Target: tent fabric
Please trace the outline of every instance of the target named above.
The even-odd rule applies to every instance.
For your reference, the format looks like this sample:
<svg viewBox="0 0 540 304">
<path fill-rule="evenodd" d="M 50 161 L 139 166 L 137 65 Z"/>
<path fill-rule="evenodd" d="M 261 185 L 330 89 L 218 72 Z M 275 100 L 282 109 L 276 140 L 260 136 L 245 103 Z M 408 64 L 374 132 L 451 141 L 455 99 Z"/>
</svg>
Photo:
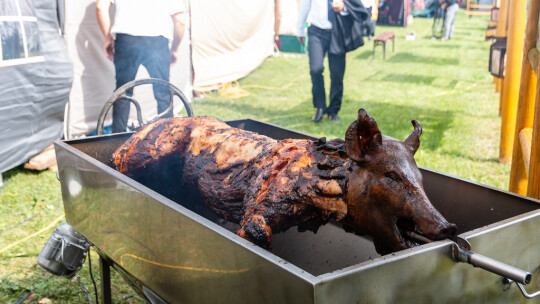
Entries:
<svg viewBox="0 0 540 304">
<path fill-rule="evenodd" d="M 291 35 L 296 36 L 296 30 L 299 11 L 301 0 L 275 0 L 280 2 L 279 7 L 280 20 L 278 35 Z"/>
<path fill-rule="evenodd" d="M 234 81 L 247 75 L 261 64 L 273 51 L 274 19 L 274 0 L 261 1 L 235 0 L 224 1 L 220 0 L 199 0 L 191 1 L 192 49 L 192 55 L 194 74 L 193 87 L 200 91 L 211 89 L 220 84 Z"/>
<path fill-rule="evenodd" d="M 103 49 L 104 39 L 99 27 L 95 13 L 95 0 L 79 0 L 75 1 L 66 1 L 65 16 L 65 37 L 69 52 L 73 62 L 75 76 L 69 99 L 69 106 L 67 118 L 68 130 L 70 137 L 75 137 L 95 131 L 98 118 L 105 103 L 109 100 L 115 89 L 115 75 L 113 63 L 105 57 Z M 175 66 L 171 67 L 170 82 L 182 91 L 188 100 L 192 100 L 189 19 L 189 14 L 185 13 L 186 25 L 184 35 L 180 47 L 180 59 Z M 157 105 L 152 93 L 152 85 L 137 86 L 133 96 L 141 105 L 144 120 L 148 120 L 157 115 Z M 141 66 L 135 79 L 149 78 L 146 70 Z M 182 104 L 176 97 L 174 105 L 175 114 L 183 108 Z M 130 121 L 137 121 L 135 108 L 132 104 L 130 115 Z M 111 125 L 112 108 L 104 125 Z M 188 8 L 188 0 L 183 0 L 185 4 Z"/>
<path fill-rule="evenodd" d="M 38 25 L 41 54 L 44 58 L 44 62 L 8 67 L 0 69 L 0 127 L 2 131 L 0 139 L 0 172 L 4 172 L 24 162 L 41 151 L 55 140 L 62 137 L 63 117 L 64 108 L 68 98 L 73 76 L 72 65 L 62 37 L 59 32 L 59 27 L 57 15 L 57 5 L 56 1 L 38 0 L 33 0 Z"/>
<path fill-rule="evenodd" d="M 376 24 L 386 25 L 407 26 L 405 16 L 408 16 L 408 9 L 409 11 L 408 1 L 400 0 L 386 0 L 380 1 L 379 8 L 379 16 Z"/>
</svg>

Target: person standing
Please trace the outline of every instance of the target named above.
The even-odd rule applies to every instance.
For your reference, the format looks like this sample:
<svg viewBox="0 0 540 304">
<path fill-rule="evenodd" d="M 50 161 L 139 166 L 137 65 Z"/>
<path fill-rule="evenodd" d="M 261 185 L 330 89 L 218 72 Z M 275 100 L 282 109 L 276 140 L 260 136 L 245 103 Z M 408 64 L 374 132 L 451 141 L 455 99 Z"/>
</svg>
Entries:
<svg viewBox="0 0 540 304">
<path fill-rule="evenodd" d="M 104 48 L 107 58 L 114 62 L 116 76 L 116 89 L 135 79 L 139 66 L 143 64 L 151 77 L 169 81 L 170 66 L 175 64 L 178 60 L 179 47 L 183 36 L 185 23 L 183 13 L 185 9 L 182 1 L 176 0 L 96 0 L 96 16 L 101 30 L 105 38 Z M 130 101 L 123 99 L 116 102 L 113 106 L 113 116 L 112 133 L 125 132 L 129 115 Z M 158 114 L 162 113 L 170 106 L 171 96 L 167 88 L 160 86 L 154 86 L 154 93 L 157 103 Z M 114 24 L 111 24 L 111 18 L 109 12 L 111 5 L 115 6 Z M 172 108 L 163 117 L 173 117 Z M 126 94 L 131 97 L 134 91 L 130 90 Z M 172 41 L 170 49 L 168 41 Z"/>
<path fill-rule="evenodd" d="M 441 8 L 445 10 L 445 15 L 444 22 L 445 30 L 444 35 L 442 39 L 443 41 L 451 39 L 454 29 L 454 24 L 456 15 L 459 9 L 459 5 L 457 0 L 442 0 L 441 3 Z"/>
<path fill-rule="evenodd" d="M 328 114 L 329 121 L 338 122 L 338 113 L 341 107 L 343 92 L 343 81 L 345 70 L 347 52 L 363 45 L 362 32 L 362 23 L 367 17 L 367 11 L 358 0 L 306 0 L 302 0 L 300 7 L 297 29 L 297 37 L 300 43 L 304 46 L 305 26 L 307 20 L 310 24 L 308 31 L 308 51 L 312 90 L 313 104 L 316 109 L 311 121 L 317 122 L 321 121 L 324 114 Z M 323 64 L 324 58 L 327 54 L 331 82 L 329 99 L 331 103 L 326 107 L 326 97 L 323 74 L 324 68 Z"/>
<path fill-rule="evenodd" d="M 365 30 L 369 40 L 371 40 L 375 33 L 376 22 L 378 13 L 378 0 L 361 0 L 363 5 L 368 11 L 369 18 L 365 21 Z"/>
</svg>

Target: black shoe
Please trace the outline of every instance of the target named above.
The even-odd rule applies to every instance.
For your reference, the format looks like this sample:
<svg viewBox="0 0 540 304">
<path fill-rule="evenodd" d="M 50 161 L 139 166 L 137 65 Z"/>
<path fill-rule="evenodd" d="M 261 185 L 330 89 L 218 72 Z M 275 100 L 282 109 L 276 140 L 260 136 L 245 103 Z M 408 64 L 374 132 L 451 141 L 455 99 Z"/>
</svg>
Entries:
<svg viewBox="0 0 540 304">
<path fill-rule="evenodd" d="M 316 108 L 316 111 L 313 116 L 312 119 L 313 122 L 318 122 L 322 120 L 324 113 L 324 109 L 322 108 Z"/>
<path fill-rule="evenodd" d="M 339 122 L 338 115 L 336 114 L 330 114 L 328 115 L 329 121 L 337 123 Z"/>
</svg>

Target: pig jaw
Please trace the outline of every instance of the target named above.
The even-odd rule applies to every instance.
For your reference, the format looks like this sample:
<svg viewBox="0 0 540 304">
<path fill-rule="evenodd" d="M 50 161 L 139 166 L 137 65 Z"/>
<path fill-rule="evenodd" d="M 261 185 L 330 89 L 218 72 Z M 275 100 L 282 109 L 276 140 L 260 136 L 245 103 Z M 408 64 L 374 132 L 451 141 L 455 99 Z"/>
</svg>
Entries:
<svg viewBox="0 0 540 304">
<path fill-rule="evenodd" d="M 420 245 L 426 243 L 453 237 L 456 231 L 456 226 L 450 223 L 433 207 L 422 188 L 406 192 L 393 191 L 380 182 L 380 178 L 357 166 L 353 166 L 348 186 L 347 201 L 348 215 L 343 221 L 346 229 L 360 235 L 366 235 L 372 238 L 377 252 L 382 255 Z"/>
</svg>

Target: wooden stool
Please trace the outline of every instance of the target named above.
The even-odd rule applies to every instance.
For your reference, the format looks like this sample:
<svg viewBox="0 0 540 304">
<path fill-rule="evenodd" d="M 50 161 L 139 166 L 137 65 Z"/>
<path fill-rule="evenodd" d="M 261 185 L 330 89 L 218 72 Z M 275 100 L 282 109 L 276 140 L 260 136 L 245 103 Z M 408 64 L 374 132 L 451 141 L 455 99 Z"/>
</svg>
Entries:
<svg viewBox="0 0 540 304">
<path fill-rule="evenodd" d="M 383 61 L 385 58 L 385 46 L 387 41 L 390 40 L 392 41 L 392 50 L 394 53 L 394 49 L 395 37 L 394 32 L 385 32 L 373 38 L 373 60 L 375 56 L 375 47 L 378 45 L 382 45 L 383 51 Z"/>
</svg>

